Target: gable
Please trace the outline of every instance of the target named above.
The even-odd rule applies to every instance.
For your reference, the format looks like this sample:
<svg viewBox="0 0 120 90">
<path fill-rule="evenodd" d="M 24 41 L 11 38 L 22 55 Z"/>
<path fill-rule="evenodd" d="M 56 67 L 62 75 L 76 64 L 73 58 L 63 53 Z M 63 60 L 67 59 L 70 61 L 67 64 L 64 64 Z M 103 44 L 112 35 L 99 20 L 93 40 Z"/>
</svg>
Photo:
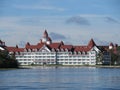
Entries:
<svg viewBox="0 0 120 90">
<path fill-rule="evenodd" d="M 93 51 L 100 52 L 100 50 L 95 46 L 90 50 Z"/>
<path fill-rule="evenodd" d="M 40 49 L 39 51 L 42 52 L 51 52 L 51 50 L 45 45 L 43 45 Z"/>
<path fill-rule="evenodd" d="M 0 47 L 0 50 L 6 50 L 4 48 Z"/>
</svg>

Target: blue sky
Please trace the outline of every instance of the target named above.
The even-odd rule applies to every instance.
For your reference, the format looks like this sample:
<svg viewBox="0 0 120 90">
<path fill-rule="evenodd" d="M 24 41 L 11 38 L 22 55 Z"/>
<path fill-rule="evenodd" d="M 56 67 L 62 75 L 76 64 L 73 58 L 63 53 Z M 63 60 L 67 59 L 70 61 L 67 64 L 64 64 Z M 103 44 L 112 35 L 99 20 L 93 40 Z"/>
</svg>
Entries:
<svg viewBox="0 0 120 90">
<path fill-rule="evenodd" d="M 42 35 L 45 29 L 47 30 L 49 34 L 53 41 L 59 41 L 63 40 L 66 44 L 71 44 L 75 45 L 87 44 L 90 39 L 93 38 L 98 45 L 105 45 L 111 42 L 115 43 L 120 44 L 120 34 L 119 36 L 120 30 L 120 11 L 119 13 L 120 7 L 120 0 L 0 0 L 0 39 L 1 39 L 7 43 L 5 44 L 12 46 L 17 44 L 21 46 L 25 44 L 23 43 L 29 42 L 32 44 L 36 44 L 42 37 Z"/>
</svg>

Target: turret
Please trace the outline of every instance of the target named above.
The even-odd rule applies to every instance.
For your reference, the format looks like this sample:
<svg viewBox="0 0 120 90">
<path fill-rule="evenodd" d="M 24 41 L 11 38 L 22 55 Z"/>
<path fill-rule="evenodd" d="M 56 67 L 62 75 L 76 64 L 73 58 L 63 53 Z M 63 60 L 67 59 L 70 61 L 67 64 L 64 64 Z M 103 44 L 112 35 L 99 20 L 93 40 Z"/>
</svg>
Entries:
<svg viewBox="0 0 120 90">
<path fill-rule="evenodd" d="M 45 30 L 43 34 L 42 42 L 45 43 L 46 43 L 48 36 L 48 34 L 46 30 Z"/>
<path fill-rule="evenodd" d="M 118 44 L 115 44 L 114 47 L 114 52 L 116 55 L 117 51 Z"/>
<path fill-rule="evenodd" d="M 45 30 L 43 34 L 42 41 L 42 43 L 49 44 L 53 43 L 52 42 L 51 38 L 49 37 L 47 31 Z"/>
<path fill-rule="evenodd" d="M 111 42 L 109 46 L 109 49 L 113 49 L 114 47 L 113 43 Z"/>
<path fill-rule="evenodd" d="M 48 35 L 47 30 L 45 30 L 43 36 L 43 38 L 48 38 Z"/>
<path fill-rule="evenodd" d="M 49 37 L 48 36 L 46 44 L 51 44 L 52 42 L 51 38 Z"/>
</svg>

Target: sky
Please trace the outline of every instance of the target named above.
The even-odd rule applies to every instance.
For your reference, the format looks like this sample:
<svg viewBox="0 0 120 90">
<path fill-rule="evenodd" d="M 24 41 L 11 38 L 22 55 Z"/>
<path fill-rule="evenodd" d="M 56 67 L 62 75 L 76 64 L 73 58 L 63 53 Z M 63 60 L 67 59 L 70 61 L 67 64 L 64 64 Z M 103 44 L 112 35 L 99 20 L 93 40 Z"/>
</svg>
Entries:
<svg viewBox="0 0 120 90">
<path fill-rule="evenodd" d="M 79 45 L 88 44 L 89 40 L 93 38 L 97 45 L 107 45 L 111 42 L 116 43 L 120 46 L 120 10 L 120 0 L 0 0 L 0 39 L 4 41 L 5 41 L 7 46 L 16 46 L 16 44 L 22 47 L 28 42 L 32 44 L 36 44 L 40 41 L 41 37 L 42 39 L 43 33 L 46 29 L 53 42 L 58 42 L 62 41 L 66 44 Z"/>
</svg>

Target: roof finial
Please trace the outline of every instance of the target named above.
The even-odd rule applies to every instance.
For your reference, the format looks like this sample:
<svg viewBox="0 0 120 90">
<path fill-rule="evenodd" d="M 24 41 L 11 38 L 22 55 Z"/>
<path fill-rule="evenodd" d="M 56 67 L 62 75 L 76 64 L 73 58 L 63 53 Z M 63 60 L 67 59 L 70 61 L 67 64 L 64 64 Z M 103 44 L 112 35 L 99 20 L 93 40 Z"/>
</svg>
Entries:
<svg viewBox="0 0 120 90">
<path fill-rule="evenodd" d="M 18 48 L 18 45 L 16 45 L 16 48 Z"/>
<path fill-rule="evenodd" d="M 45 29 L 43 36 L 45 38 L 49 37 L 48 36 L 47 30 Z"/>
</svg>

